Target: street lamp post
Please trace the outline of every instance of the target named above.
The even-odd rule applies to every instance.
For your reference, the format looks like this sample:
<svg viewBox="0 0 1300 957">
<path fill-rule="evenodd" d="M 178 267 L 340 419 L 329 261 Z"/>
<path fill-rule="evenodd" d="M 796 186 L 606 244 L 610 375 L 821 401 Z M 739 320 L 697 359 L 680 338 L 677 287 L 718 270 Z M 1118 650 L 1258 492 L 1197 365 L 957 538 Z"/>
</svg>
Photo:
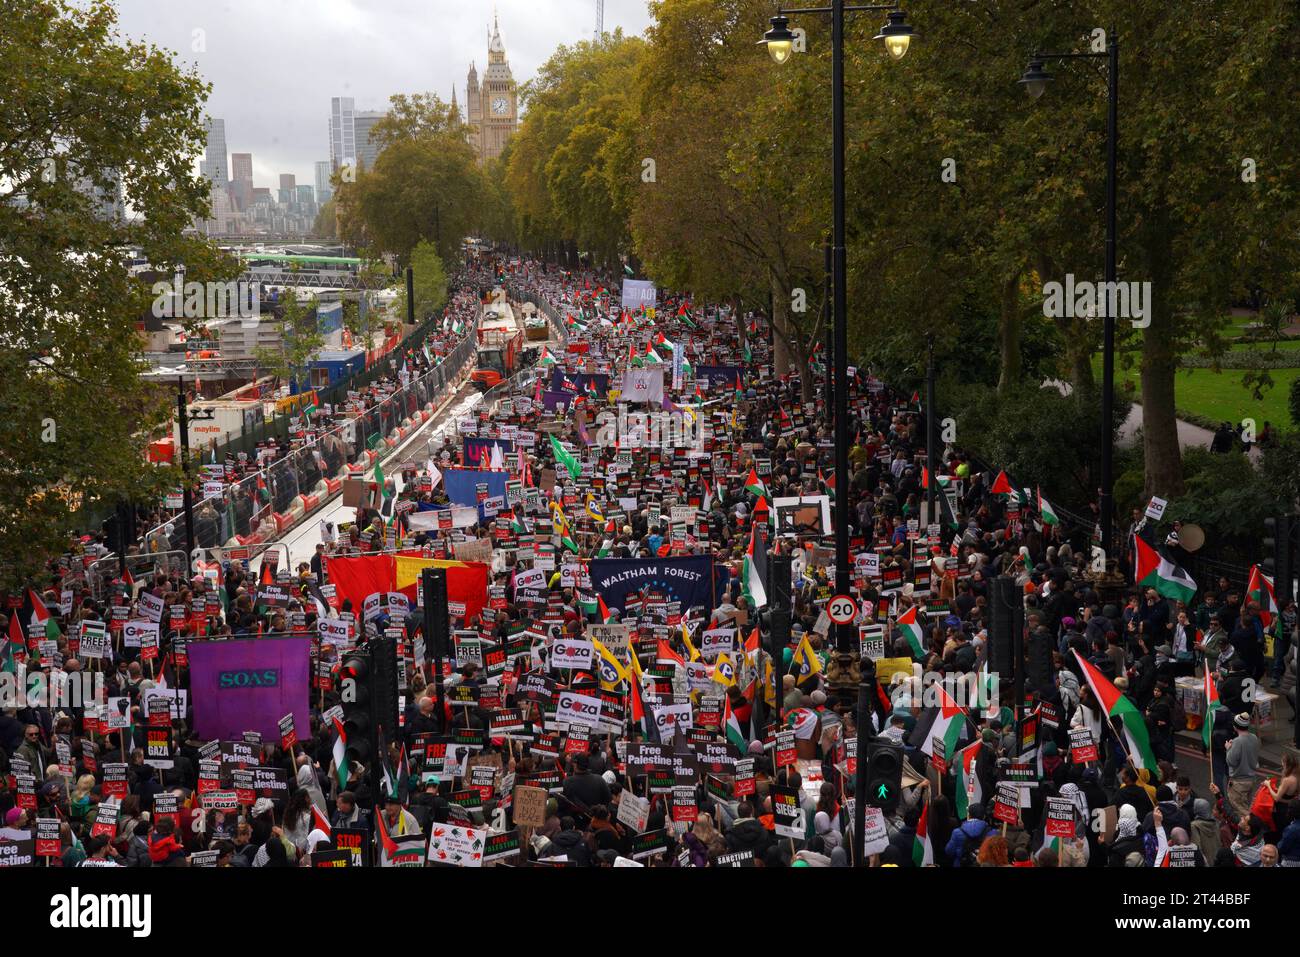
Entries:
<svg viewBox="0 0 1300 957">
<path fill-rule="evenodd" d="M 849 458 L 846 290 L 846 230 L 844 40 L 845 14 L 851 12 L 888 12 L 887 22 L 875 38 L 883 41 L 890 56 L 896 60 L 905 55 L 915 34 L 897 5 L 848 5 L 842 0 L 832 0 L 829 7 L 779 9 L 762 41 L 777 64 L 784 64 L 793 52 L 795 36 L 789 29 L 786 13 L 831 14 L 832 86 L 833 227 L 832 232 L 833 403 L 835 454 L 835 517 L 836 595 L 850 594 L 849 525 Z M 834 625 L 837 651 L 849 652 L 852 639 L 850 625 Z M 855 795 L 859 803 L 863 803 L 866 762 L 859 754 Z M 863 827 L 854 827 L 854 861 L 862 865 Z"/>
<path fill-rule="evenodd" d="M 1113 290 L 1116 281 L 1118 93 L 1119 87 L 1119 42 L 1112 29 L 1108 39 L 1106 52 L 1070 53 L 1034 53 L 1020 82 L 1032 98 L 1037 99 L 1044 93 L 1053 76 L 1044 69 L 1044 61 L 1064 59 L 1106 59 L 1108 68 L 1108 108 L 1105 264 L 1106 289 Z M 1110 560 L 1113 537 L 1113 408 L 1115 317 L 1108 304 L 1115 302 L 1113 295 L 1103 299 L 1103 379 L 1101 403 L 1101 481 L 1098 500 L 1101 549 L 1106 558 Z"/>
</svg>

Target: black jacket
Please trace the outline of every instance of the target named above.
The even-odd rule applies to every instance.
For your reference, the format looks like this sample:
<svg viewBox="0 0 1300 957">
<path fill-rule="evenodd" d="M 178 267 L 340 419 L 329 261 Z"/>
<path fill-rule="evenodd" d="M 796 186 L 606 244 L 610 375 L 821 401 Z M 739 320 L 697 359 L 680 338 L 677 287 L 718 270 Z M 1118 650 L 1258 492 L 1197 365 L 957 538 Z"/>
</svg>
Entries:
<svg viewBox="0 0 1300 957">
<path fill-rule="evenodd" d="M 752 850 L 756 858 L 761 858 L 774 841 L 773 837 L 756 818 L 744 818 L 737 821 L 726 835 L 726 842 L 730 851 L 739 851 Z"/>
<path fill-rule="evenodd" d="M 586 842 L 584 834 L 576 829 L 561 830 L 551 838 L 551 847 L 546 856 L 551 857 L 564 856 L 578 866 L 591 866 L 591 856 L 590 849 Z"/>
</svg>

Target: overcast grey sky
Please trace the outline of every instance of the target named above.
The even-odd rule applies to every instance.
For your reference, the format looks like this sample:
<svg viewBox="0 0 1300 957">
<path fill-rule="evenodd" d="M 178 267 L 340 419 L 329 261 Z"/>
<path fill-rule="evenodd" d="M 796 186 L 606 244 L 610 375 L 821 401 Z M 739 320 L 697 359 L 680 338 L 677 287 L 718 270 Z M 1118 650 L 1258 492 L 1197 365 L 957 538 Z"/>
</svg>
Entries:
<svg viewBox="0 0 1300 957">
<path fill-rule="evenodd" d="M 464 105 L 466 76 L 471 59 L 477 62 L 480 77 L 486 64 L 488 32 L 495 6 L 513 73 L 520 84 L 530 78 L 559 45 L 592 38 L 597 0 L 465 0 L 116 0 L 121 33 L 177 52 L 182 63 L 195 65 L 213 88 L 208 103 L 209 116 L 225 120 L 229 151 L 252 153 L 256 186 L 277 186 L 279 173 L 295 173 L 298 183 L 314 183 L 314 161 L 328 159 L 328 116 L 331 96 L 354 96 L 358 109 L 383 109 L 392 94 L 434 91 L 447 100 L 455 83 L 459 102 Z M 605 0 L 605 30 L 639 34 L 651 23 L 644 0 Z M 194 51 L 197 29 L 207 50 Z"/>
</svg>

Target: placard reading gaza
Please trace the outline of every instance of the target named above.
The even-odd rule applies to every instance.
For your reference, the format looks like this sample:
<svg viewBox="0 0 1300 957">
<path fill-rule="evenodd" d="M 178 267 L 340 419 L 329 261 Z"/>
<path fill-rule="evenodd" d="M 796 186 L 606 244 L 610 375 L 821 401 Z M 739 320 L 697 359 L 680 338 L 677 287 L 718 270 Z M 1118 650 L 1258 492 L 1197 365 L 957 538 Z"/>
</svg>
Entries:
<svg viewBox="0 0 1300 957">
<path fill-rule="evenodd" d="M 594 661 L 594 647 L 590 641 L 564 638 L 555 640 L 551 646 L 550 665 L 553 668 L 579 670 L 590 670 Z"/>
<path fill-rule="evenodd" d="M 594 727 L 599 724 L 602 708 L 601 698 L 577 694 L 570 691 L 561 691 L 556 698 L 556 720 L 580 724 Z"/>
</svg>

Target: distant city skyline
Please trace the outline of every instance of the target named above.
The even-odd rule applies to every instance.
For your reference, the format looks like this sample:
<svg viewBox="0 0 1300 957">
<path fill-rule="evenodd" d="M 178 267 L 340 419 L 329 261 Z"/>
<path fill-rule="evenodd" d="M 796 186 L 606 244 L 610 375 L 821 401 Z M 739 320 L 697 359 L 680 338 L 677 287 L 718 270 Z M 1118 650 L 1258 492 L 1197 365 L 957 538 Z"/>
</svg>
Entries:
<svg viewBox="0 0 1300 957">
<path fill-rule="evenodd" d="M 254 184 L 278 190 L 279 176 L 292 173 L 298 183 L 316 183 L 316 163 L 330 160 L 329 121 L 333 97 L 352 97 L 357 111 L 386 111 L 391 95 L 432 92 L 449 102 L 454 85 L 464 110 L 466 69 L 471 60 L 482 62 L 495 7 L 515 78 L 522 83 L 533 77 L 558 46 L 592 39 L 595 23 L 595 0 L 374 0 L 313 0 L 307 11 L 297 0 L 230 0 L 219 8 L 203 0 L 115 0 L 122 35 L 172 50 L 182 67 L 194 67 L 213 88 L 205 106 L 208 117 L 224 121 L 226 149 L 251 156 Z M 605 29 L 640 35 L 651 22 L 644 0 L 605 0 Z M 289 33 L 268 29 L 268 24 L 293 24 Z"/>
</svg>

